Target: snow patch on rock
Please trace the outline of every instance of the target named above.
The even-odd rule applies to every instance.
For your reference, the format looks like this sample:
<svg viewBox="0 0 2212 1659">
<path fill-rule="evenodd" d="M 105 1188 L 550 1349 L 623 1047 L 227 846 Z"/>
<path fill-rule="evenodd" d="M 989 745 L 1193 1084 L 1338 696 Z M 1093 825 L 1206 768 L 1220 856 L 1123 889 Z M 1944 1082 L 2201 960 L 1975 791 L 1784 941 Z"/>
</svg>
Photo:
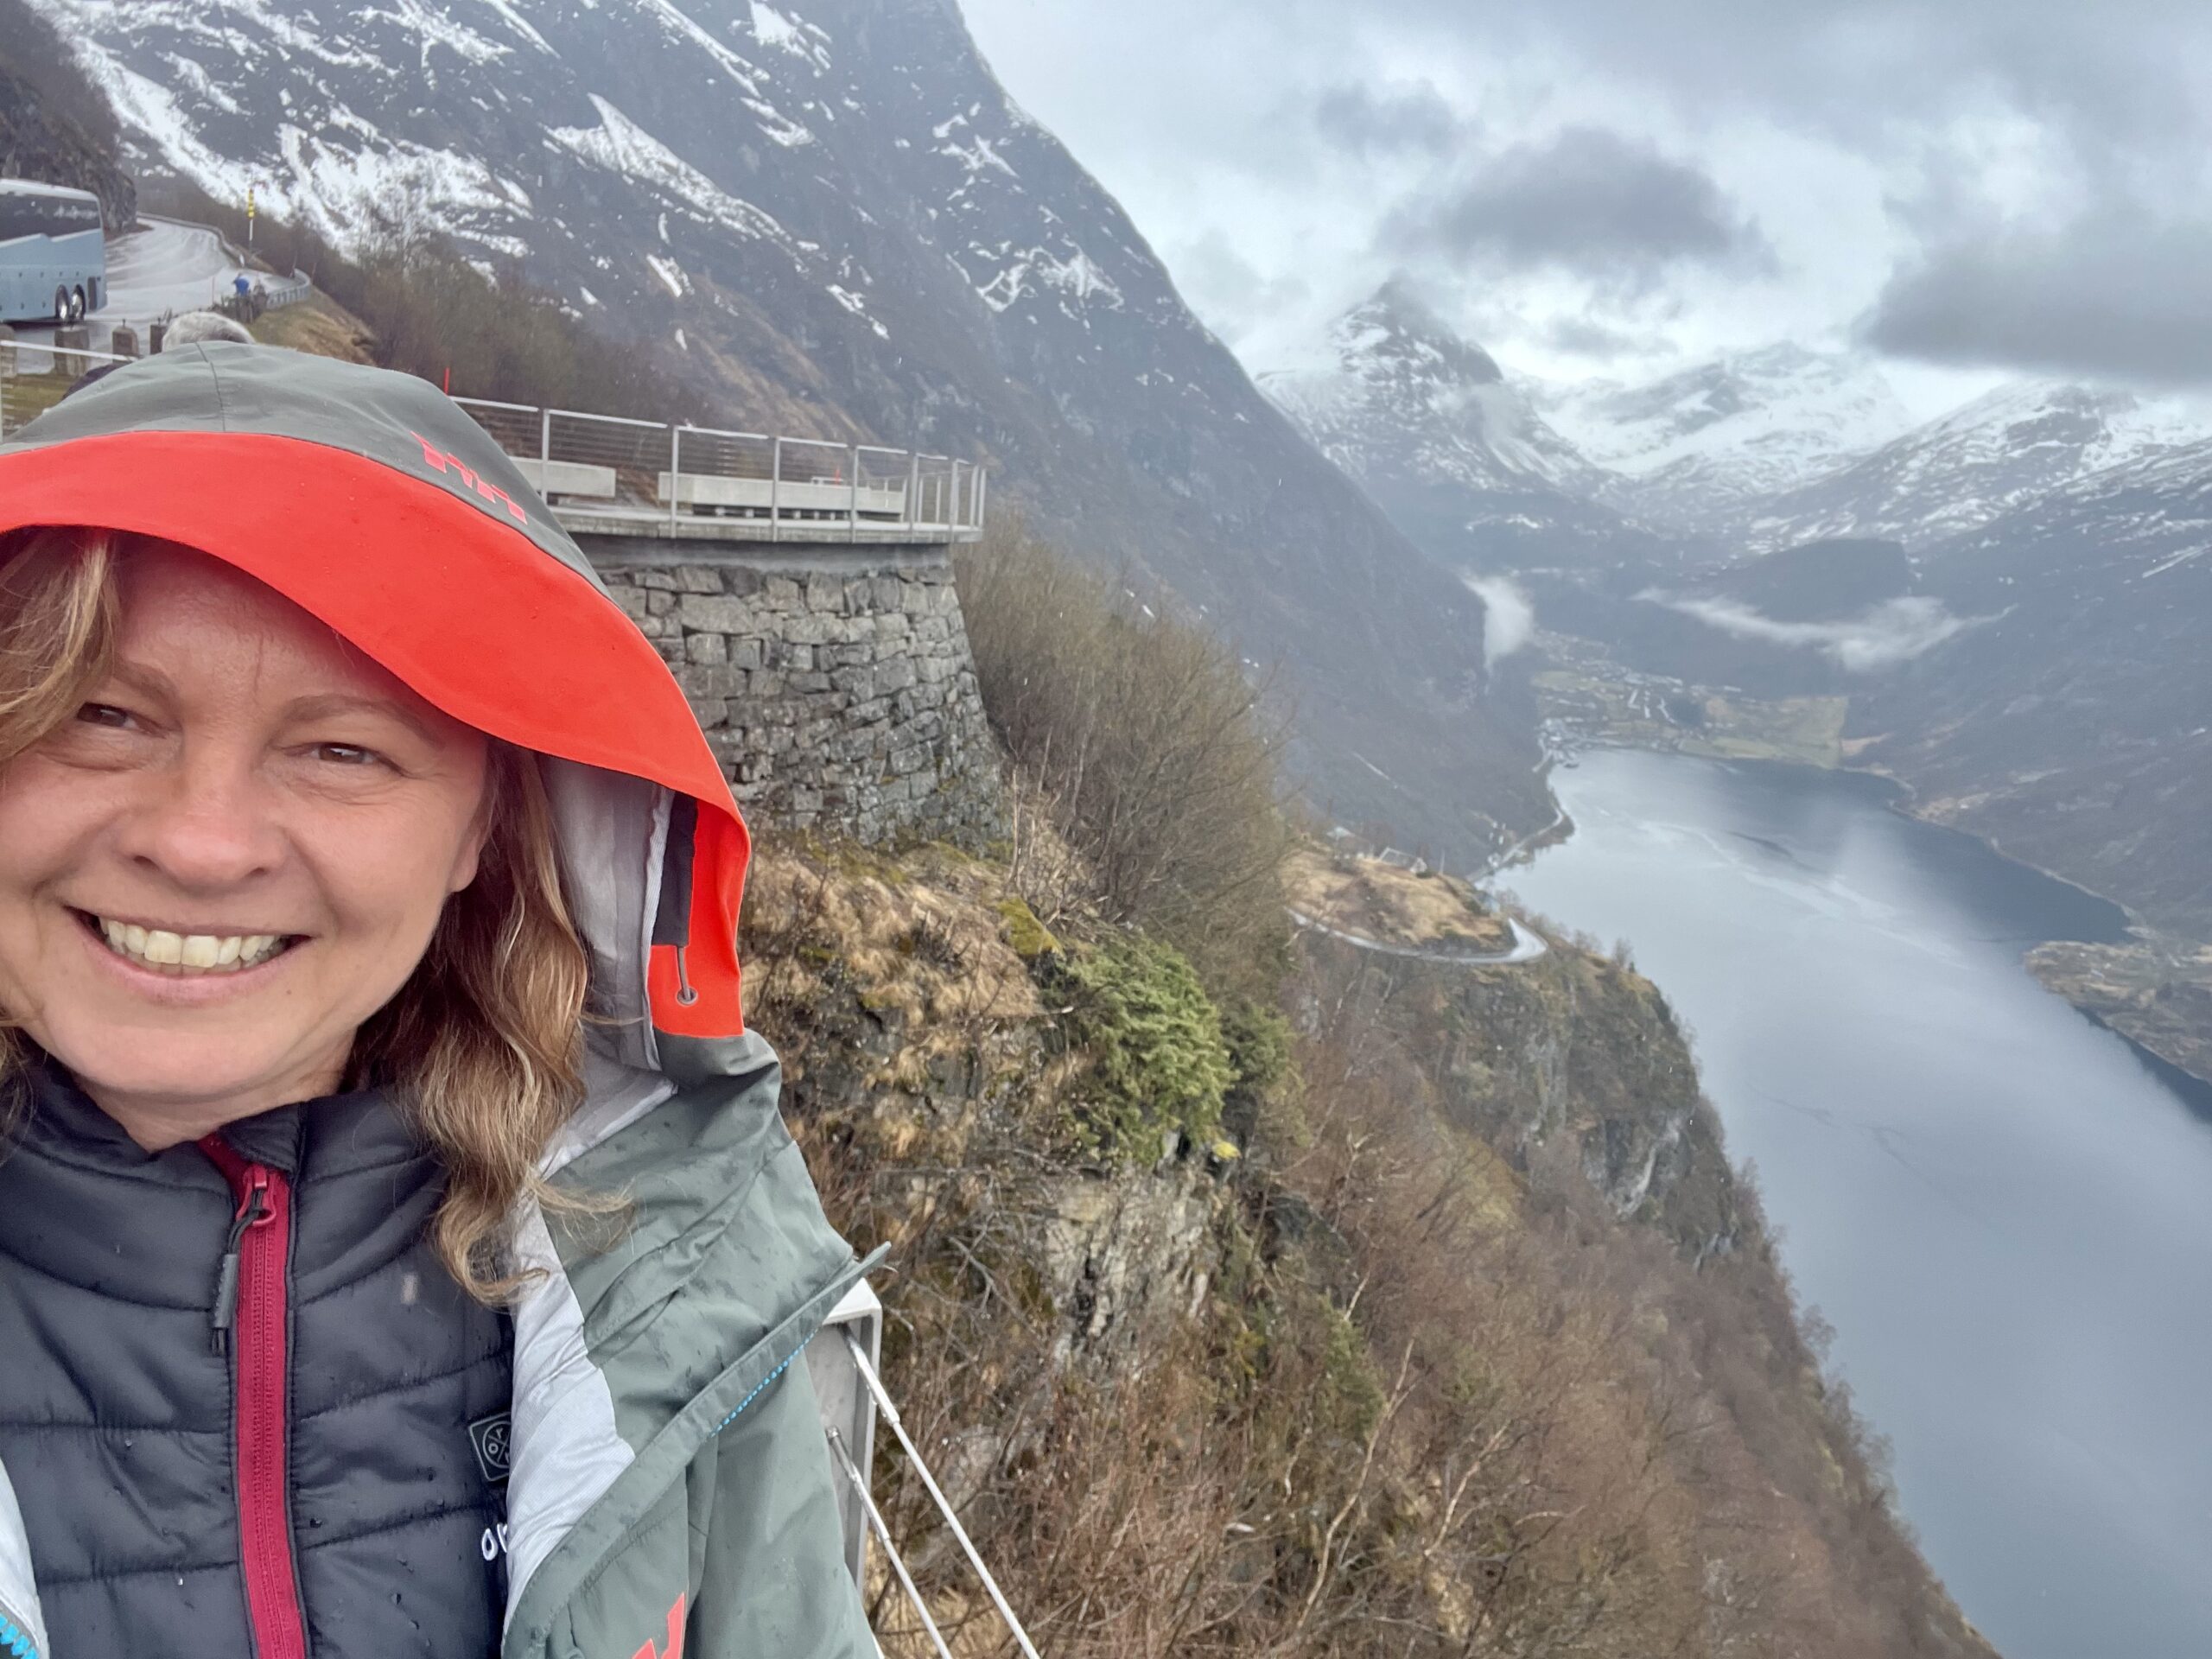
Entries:
<svg viewBox="0 0 2212 1659">
<path fill-rule="evenodd" d="M 590 101 L 600 118 L 599 126 L 554 128 L 547 136 L 556 143 L 575 156 L 626 178 L 664 198 L 681 203 L 699 217 L 743 235 L 789 243 L 782 226 L 767 213 L 721 189 L 604 98 L 591 93 Z"/>
</svg>

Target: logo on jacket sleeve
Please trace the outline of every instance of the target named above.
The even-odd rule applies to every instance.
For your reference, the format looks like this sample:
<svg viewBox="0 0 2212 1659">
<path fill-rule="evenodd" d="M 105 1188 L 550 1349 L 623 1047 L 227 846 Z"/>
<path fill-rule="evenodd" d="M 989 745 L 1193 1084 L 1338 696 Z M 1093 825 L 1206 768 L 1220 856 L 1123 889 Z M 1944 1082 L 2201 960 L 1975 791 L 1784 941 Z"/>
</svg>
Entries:
<svg viewBox="0 0 2212 1659">
<path fill-rule="evenodd" d="M 511 1414 L 505 1411 L 479 1420 L 468 1425 L 468 1433 L 485 1480 L 493 1485 L 505 1482 L 510 1473 Z"/>
<path fill-rule="evenodd" d="M 470 467 L 451 451 L 441 449 L 429 439 L 410 429 L 410 434 L 422 447 L 423 462 L 430 470 L 443 476 L 449 472 L 458 476 L 464 493 L 473 491 L 495 511 L 500 505 L 518 524 L 528 524 L 528 517 L 523 507 L 508 494 Z"/>
<path fill-rule="evenodd" d="M 688 1597 L 680 1594 L 667 1615 L 667 1646 L 661 1649 L 650 1638 L 632 1656 L 632 1659 L 683 1659 Z"/>
</svg>

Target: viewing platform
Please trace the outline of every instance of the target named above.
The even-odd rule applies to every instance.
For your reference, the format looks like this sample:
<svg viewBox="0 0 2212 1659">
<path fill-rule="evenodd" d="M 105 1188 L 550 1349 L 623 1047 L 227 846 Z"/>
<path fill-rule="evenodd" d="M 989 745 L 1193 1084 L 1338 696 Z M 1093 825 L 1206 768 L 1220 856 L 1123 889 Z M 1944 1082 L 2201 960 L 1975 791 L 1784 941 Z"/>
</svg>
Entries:
<svg viewBox="0 0 2212 1659">
<path fill-rule="evenodd" d="M 454 401 L 499 443 L 562 524 L 595 557 L 629 563 L 682 557 L 709 562 L 746 549 L 868 547 L 894 559 L 905 549 L 941 556 L 952 546 L 982 537 L 988 481 L 981 466 L 948 456 L 870 444 L 743 432 L 458 397 Z M 60 399 L 77 379 L 95 369 L 130 360 L 141 344 L 134 329 L 114 329 L 116 351 L 94 349 L 90 329 L 81 327 L 37 340 L 0 340 L 0 436 L 5 436 Z"/>
<path fill-rule="evenodd" d="M 500 444 L 570 534 L 602 543 L 685 544 L 691 553 L 711 556 L 716 544 L 940 548 L 981 538 L 986 506 L 987 476 L 981 467 L 950 457 L 874 445 L 729 430 L 461 397 L 454 400 Z"/>
</svg>

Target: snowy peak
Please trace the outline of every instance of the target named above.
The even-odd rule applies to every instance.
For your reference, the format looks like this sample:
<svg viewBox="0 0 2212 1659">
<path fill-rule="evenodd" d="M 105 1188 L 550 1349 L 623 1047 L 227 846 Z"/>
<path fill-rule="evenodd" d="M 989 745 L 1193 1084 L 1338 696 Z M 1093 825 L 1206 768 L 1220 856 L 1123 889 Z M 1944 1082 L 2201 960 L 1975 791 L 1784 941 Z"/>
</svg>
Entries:
<svg viewBox="0 0 2212 1659">
<path fill-rule="evenodd" d="M 1392 278 L 1370 299 L 1342 315 L 1330 327 L 1330 342 L 1342 372 L 1370 384 L 1427 389 L 1427 395 L 1499 384 L 1504 378 L 1496 361 L 1479 346 L 1458 336 L 1400 281 Z"/>
<path fill-rule="evenodd" d="M 1266 372 L 1258 377 L 1263 390 L 1339 465 L 1368 485 L 1424 484 L 1478 492 L 1515 491 L 1586 497 L 1599 480 L 1595 470 L 1539 416 L 1487 352 L 1454 332 L 1395 280 L 1336 319 L 1327 334 L 1328 368 Z"/>
<path fill-rule="evenodd" d="M 2187 402 L 2049 381 L 2003 386 L 1885 445 L 1862 459 L 1764 503 L 1750 528 L 1758 545 L 1770 546 L 1837 535 L 1882 537 L 1919 546 L 1969 531 L 2099 473 L 2158 459 L 2212 435 L 2208 410 Z"/>
<path fill-rule="evenodd" d="M 1654 521 L 1706 531 L 1723 527 L 1755 499 L 1794 487 L 1863 454 L 1908 430 L 1911 419 L 1879 371 L 1868 359 L 1782 343 L 1726 356 L 1628 388 L 1604 383 L 1552 391 L 1545 410 L 1556 427 L 1591 460 L 1623 475 L 1606 493 L 1606 499 Z"/>
</svg>

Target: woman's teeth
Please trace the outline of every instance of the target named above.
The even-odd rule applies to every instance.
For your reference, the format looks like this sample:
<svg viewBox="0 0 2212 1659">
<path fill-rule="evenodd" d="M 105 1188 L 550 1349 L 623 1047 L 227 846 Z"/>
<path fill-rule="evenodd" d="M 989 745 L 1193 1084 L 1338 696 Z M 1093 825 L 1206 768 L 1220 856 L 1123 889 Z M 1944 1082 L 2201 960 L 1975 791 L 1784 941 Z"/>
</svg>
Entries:
<svg viewBox="0 0 2212 1659">
<path fill-rule="evenodd" d="M 142 965 L 175 974 L 234 973 L 266 961 L 285 948 L 289 936 L 263 934 L 240 936 L 185 935 L 98 918 L 99 930 L 112 950 Z"/>
</svg>

